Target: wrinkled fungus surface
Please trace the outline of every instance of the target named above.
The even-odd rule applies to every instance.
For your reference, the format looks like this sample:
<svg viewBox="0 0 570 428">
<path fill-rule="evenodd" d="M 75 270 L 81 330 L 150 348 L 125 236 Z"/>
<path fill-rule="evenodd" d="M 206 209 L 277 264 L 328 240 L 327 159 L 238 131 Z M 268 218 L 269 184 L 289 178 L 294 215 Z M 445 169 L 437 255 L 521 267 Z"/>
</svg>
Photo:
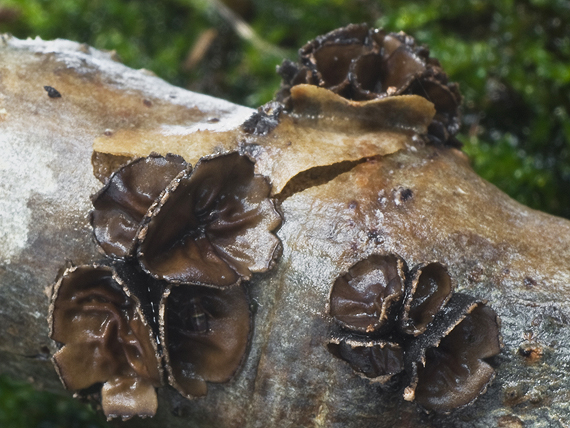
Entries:
<svg viewBox="0 0 570 428">
<path fill-rule="evenodd" d="M 400 344 L 383 341 L 368 341 L 360 340 L 335 338 L 330 341 L 327 346 L 330 352 L 337 357 L 346 361 L 357 374 L 368 379 L 373 382 L 377 382 L 383 384 L 387 383 L 393 376 L 401 372 L 404 368 L 403 355 L 403 351 Z"/>
<path fill-rule="evenodd" d="M 278 238 L 270 232 L 280 225 L 281 219 L 269 197 L 270 187 L 263 177 L 254 174 L 254 164 L 247 158 L 236 153 L 201 160 L 192 172 L 187 173 L 173 181 L 157 207 L 148 217 L 147 223 L 138 236 L 141 242 L 138 254 L 142 267 L 155 277 L 177 283 L 201 284 L 220 287 L 233 285 L 244 279 L 249 279 L 254 272 L 264 272 L 270 268 L 280 247 Z"/>
<path fill-rule="evenodd" d="M 61 379 L 67 389 L 82 390 L 96 384 L 103 384 L 101 394 L 103 411 L 107 417 L 153 416 L 157 408 L 156 388 L 161 384 L 162 371 L 157 346 L 152 329 L 142 311 L 138 299 L 126 293 L 127 288 L 121 283 L 113 267 L 100 265 L 72 267 L 67 269 L 55 285 L 50 313 L 50 337 L 63 345 L 55 354 L 53 359 Z"/>
<path fill-rule="evenodd" d="M 461 97 L 457 84 L 449 82 L 437 59 L 431 58 L 427 47 L 417 46 L 413 38 L 403 33 L 388 33 L 380 29 L 370 29 L 365 25 L 356 25 L 352 24 L 315 38 L 299 50 L 299 63 L 294 63 L 286 59 L 279 68 L 279 72 L 283 78 L 282 87 L 276 99 L 289 105 L 291 88 L 296 85 L 307 84 L 319 86 L 330 90 L 348 99 L 360 101 L 405 94 L 414 94 L 422 96 L 434 103 L 437 113 L 429 128 L 429 135 L 431 139 L 438 142 L 456 146 L 461 145 L 454 137 L 460 126 L 459 108 Z"/>
<path fill-rule="evenodd" d="M 453 284 L 445 266 L 437 262 L 419 264 L 407 273 L 403 260 L 395 255 L 380 256 L 375 254 L 355 264 L 348 273 L 340 276 L 333 285 L 330 298 L 331 316 L 348 332 L 343 336 L 333 337 L 327 344 L 328 350 L 335 356 L 347 362 L 357 375 L 386 386 L 397 373 L 403 373 L 398 377 L 406 380 L 403 396 L 406 401 L 415 401 L 426 410 L 445 413 L 472 403 L 485 391 L 495 375 L 494 368 L 484 360 L 499 354 L 501 348 L 500 323 L 496 313 L 483 302 L 464 294 L 453 294 Z M 391 294 L 391 304 L 400 311 L 383 312 L 381 303 L 386 297 L 387 284 L 396 284 L 400 292 Z M 386 313 L 388 320 L 382 329 L 376 328 L 380 313 Z M 405 281 L 405 291 L 401 286 Z"/>
<path fill-rule="evenodd" d="M 247 296 L 242 286 L 231 287 L 222 290 L 199 286 L 175 286 L 165 293 L 161 307 L 161 316 L 165 321 L 161 326 L 162 341 L 167 344 L 165 350 L 165 357 L 169 381 L 181 394 L 189 398 L 205 395 L 207 391 L 206 381 L 220 383 L 230 380 L 240 365 L 245 355 L 251 328 L 251 318 Z"/>
<path fill-rule="evenodd" d="M 54 287 L 50 309 L 51 337 L 63 345 L 54 356 L 55 365 L 63 383 L 69 389 L 80 391 L 100 383 L 102 407 L 107 417 L 153 416 L 157 408 L 156 387 L 161 387 L 164 367 L 170 384 L 187 398 L 206 395 L 208 382 L 223 383 L 232 379 L 245 357 L 251 330 L 251 315 L 245 290 L 239 283 L 256 272 L 264 272 L 271 268 L 280 248 L 280 242 L 272 232 L 282 221 L 269 197 L 270 186 L 262 176 L 254 174 L 253 162 L 237 153 L 201 159 L 194 171 L 180 156 L 155 154 L 131 161 L 112 174 L 104 188 L 92 197 L 94 208 L 90 218 L 96 240 L 108 258 L 91 266 L 72 267 L 65 271 Z"/>
<path fill-rule="evenodd" d="M 91 214 L 91 222 L 96 240 L 108 256 L 120 258 L 130 256 L 134 248 L 135 238 L 142 220 L 153 203 L 176 176 L 188 166 L 181 157 L 172 155 L 163 156 L 155 155 L 150 156 L 132 161 L 113 174 L 106 185 L 92 199 L 94 209 Z"/>
<path fill-rule="evenodd" d="M 418 367 L 418 379 L 415 395 L 417 402 L 426 408 L 442 412 L 448 412 L 453 409 L 469 404 L 485 391 L 495 375 L 493 367 L 484 360 L 499 354 L 501 346 L 498 317 L 494 311 L 480 302 L 474 302 L 469 308 L 463 319 L 442 339 L 438 346 L 427 349 L 425 356 L 425 364 Z"/>
<path fill-rule="evenodd" d="M 435 316 L 447 302 L 451 296 L 453 289 L 452 281 L 445 267 L 439 263 L 430 263 L 417 266 L 408 276 L 409 280 L 408 286 L 401 318 L 401 328 L 406 333 L 416 336 L 424 332 Z"/>
<path fill-rule="evenodd" d="M 330 314 L 343 326 L 349 329 L 368 333 L 377 331 L 388 324 L 389 320 L 395 320 L 394 314 L 400 303 L 404 290 L 404 272 L 405 268 L 403 260 L 399 257 L 394 255 L 373 255 L 351 267 L 348 272 L 337 279 L 332 287 L 330 299 Z"/>
</svg>

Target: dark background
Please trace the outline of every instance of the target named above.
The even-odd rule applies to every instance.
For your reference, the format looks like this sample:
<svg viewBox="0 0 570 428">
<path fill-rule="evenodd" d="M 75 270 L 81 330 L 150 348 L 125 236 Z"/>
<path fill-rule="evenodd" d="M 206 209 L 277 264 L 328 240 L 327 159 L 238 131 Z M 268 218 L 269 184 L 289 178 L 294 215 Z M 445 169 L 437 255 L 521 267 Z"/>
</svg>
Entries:
<svg viewBox="0 0 570 428">
<path fill-rule="evenodd" d="M 452 81 L 459 82 L 463 97 L 463 127 L 459 136 L 478 173 L 524 204 L 559 216 L 570 217 L 570 0 L 466 0 L 459 2 L 440 0 L 405 1 L 337 0 L 99 0 L 0 0 L 0 33 L 8 32 L 19 38 L 40 36 L 45 39 L 64 38 L 86 43 L 100 49 L 115 50 L 122 61 L 131 67 L 149 69 L 173 84 L 253 107 L 269 101 L 278 88 L 280 80 L 274 70 L 283 58 L 296 59 L 298 48 L 314 37 L 350 23 L 366 23 L 392 31 L 404 31 L 430 47 L 432 56 L 438 58 Z M 72 427 L 107 426 L 89 409 L 69 400 L 34 391 L 31 387 L 0 377 L 0 427 Z"/>
</svg>

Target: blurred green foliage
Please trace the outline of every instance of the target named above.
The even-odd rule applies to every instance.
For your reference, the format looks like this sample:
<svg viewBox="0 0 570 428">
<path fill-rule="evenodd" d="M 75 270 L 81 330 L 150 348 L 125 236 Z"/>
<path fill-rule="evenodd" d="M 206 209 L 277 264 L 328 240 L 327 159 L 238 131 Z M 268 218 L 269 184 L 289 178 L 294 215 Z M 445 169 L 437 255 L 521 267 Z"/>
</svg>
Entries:
<svg viewBox="0 0 570 428">
<path fill-rule="evenodd" d="M 405 31 L 430 47 L 433 56 L 439 59 L 452 80 L 459 82 L 464 98 L 464 124 L 460 138 L 478 173 L 518 200 L 532 207 L 570 218 L 570 0 L 466 0 L 459 2 L 440 0 L 272 0 L 108 0 L 0 0 L 0 32 L 9 32 L 20 38 L 39 36 L 45 39 L 67 38 L 117 52 L 123 62 L 132 67 L 149 69 L 174 84 L 254 107 L 271 100 L 280 83 L 275 68 L 284 57 L 295 59 L 298 48 L 316 36 L 352 22 L 364 22 L 393 31 Z"/>
<path fill-rule="evenodd" d="M 14 382 L 4 376 L 0 376 L 0 427 L 6 428 L 100 428 L 108 426 L 103 418 L 95 413 L 91 408 L 73 400 L 62 398 L 56 395 L 37 391 L 30 385 L 20 382 Z"/>
</svg>

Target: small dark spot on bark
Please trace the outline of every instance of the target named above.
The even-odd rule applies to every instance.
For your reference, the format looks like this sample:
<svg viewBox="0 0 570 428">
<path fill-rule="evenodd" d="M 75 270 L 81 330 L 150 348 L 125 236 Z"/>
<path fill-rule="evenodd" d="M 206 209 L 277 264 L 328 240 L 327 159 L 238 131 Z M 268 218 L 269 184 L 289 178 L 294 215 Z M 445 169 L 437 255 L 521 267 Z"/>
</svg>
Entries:
<svg viewBox="0 0 570 428">
<path fill-rule="evenodd" d="M 44 89 L 47 91 L 48 97 L 53 98 L 60 98 L 62 97 L 59 91 L 58 91 L 54 88 L 50 86 L 44 86 Z"/>
<path fill-rule="evenodd" d="M 536 343 L 530 342 L 526 342 L 521 344 L 518 350 L 519 355 L 525 358 L 526 363 L 534 363 L 541 359 L 543 354 L 543 348 Z"/>
<path fill-rule="evenodd" d="M 525 277 L 523 281 L 524 285 L 528 288 L 532 288 L 533 287 L 537 284 L 535 280 L 529 277 Z"/>
<path fill-rule="evenodd" d="M 375 229 L 370 229 L 372 230 L 369 230 L 367 235 L 369 239 L 373 241 L 373 242 L 378 245 L 385 241 L 384 240 L 381 235 L 379 231 Z"/>
<path fill-rule="evenodd" d="M 406 201 L 412 198 L 413 197 L 413 193 L 411 189 L 407 188 L 405 189 L 403 189 L 400 194 L 403 201 Z"/>
<path fill-rule="evenodd" d="M 176 417 L 183 418 L 188 418 L 191 414 L 192 413 L 189 407 L 189 406 L 184 403 L 176 403 L 176 404 L 172 406 L 172 411 L 171 409 L 172 414 Z"/>
<path fill-rule="evenodd" d="M 393 190 L 394 199 L 394 203 L 398 206 L 406 202 L 407 202 L 413 198 L 413 192 L 411 189 L 407 188 L 400 187 Z"/>
<path fill-rule="evenodd" d="M 144 99 L 143 102 L 144 105 L 148 107 L 151 107 L 152 106 L 152 102 L 149 100 L 148 99 Z"/>
<path fill-rule="evenodd" d="M 220 121 L 221 120 L 217 117 L 211 117 L 207 119 L 207 122 L 210 123 L 216 123 Z"/>
<path fill-rule="evenodd" d="M 519 404 L 523 399 L 524 393 L 519 385 L 509 387 L 504 390 L 503 401 L 506 406 L 513 406 Z"/>
<path fill-rule="evenodd" d="M 530 349 L 526 349 L 522 347 L 520 347 L 519 350 L 519 354 L 524 357 L 530 357 L 532 352 Z"/>
</svg>

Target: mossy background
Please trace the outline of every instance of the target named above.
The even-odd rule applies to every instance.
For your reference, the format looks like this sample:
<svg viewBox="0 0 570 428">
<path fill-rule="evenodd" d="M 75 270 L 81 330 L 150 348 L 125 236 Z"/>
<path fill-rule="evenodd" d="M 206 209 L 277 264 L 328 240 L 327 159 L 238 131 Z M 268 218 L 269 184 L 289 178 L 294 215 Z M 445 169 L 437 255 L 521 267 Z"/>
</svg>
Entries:
<svg viewBox="0 0 570 428">
<path fill-rule="evenodd" d="M 460 138 L 478 173 L 524 204 L 570 219 L 570 0 L 466 0 L 459 2 L 440 0 L 403 1 L 393 0 L 144 0 L 0 0 L 0 33 L 8 32 L 20 38 L 40 36 L 45 39 L 64 38 L 86 43 L 100 49 L 115 50 L 123 62 L 131 67 L 149 69 L 171 83 L 253 107 L 269 102 L 281 82 L 274 68 L 285 58 L 296 59 L 297 49 L 314 37 L 350 23 L 364 22 L 393 31 L 405 31 L 430 47 L 432 55 L 439 59 L 452 80 L 458 82 L 464 97 L 463 126 Z M 0 427 L 40 427 L 107 426 L 92 410 L 58 397 L 33 391 L 31 387 L 0 377 Z"/>
</svg>

